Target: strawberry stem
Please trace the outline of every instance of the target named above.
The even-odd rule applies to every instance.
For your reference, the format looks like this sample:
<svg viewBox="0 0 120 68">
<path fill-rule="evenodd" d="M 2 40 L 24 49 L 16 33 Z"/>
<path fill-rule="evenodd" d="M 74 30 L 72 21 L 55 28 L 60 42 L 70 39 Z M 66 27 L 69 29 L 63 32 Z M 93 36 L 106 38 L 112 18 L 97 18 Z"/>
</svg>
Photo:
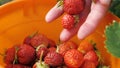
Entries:
<svg viewBox="0 0 120 68">
<path fill-rule="evenodd" d="M 36 32 L 30 35 L 29 37 L 31 38 L 35 36 L 37 33 L 38 35 L 38 31 L 36 31 Z"/>
<path fill-rule="evenodd" d="M 42 62 L 43 50 L 40 55 L 40 65 L 42 65 Z"/>
<path fill-rule="evenodd" d="M 19 49 L 16 45 L 15 50 L 15 58 L 13 62 L 13 64 L 17 64 L 18 62 L 18 60 L 17 53 Z"/>
</svg>

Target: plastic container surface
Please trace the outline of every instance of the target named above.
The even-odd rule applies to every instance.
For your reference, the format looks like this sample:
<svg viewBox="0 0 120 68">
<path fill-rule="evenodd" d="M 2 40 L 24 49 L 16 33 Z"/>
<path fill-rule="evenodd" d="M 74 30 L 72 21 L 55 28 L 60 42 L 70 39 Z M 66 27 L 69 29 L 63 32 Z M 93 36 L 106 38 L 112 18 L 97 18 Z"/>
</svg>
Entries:
<svg viewBox="0 0 120 68">
<path fill-rule="evenodd" d="M 56 19 L 56 20 L 49 24 L 45 22 L 45 16 L 48 11 L 55 5 L 56 1 L 56 0 L 23 0 L 15 0 L 1 6 L 0 7 L 0 53 L 3 53 L 5 49 L 10 47 L 14 45 L 22 43 L 23 40 L 26 36 L 31 34 L 37 31 L 46 35 L 50 38 L 55 40 L 57 42 L 59 38 L 59 35 L 62 29 L 60 22 L 61 22 L 61 18 Z M 120 59 L 114 57 L 108 53 L 104 47 L 105 46 L 104 43 L 105 37 L 103 37 L 104 35 L 104 30 L 106 25 L 110 23 L 114 20 L 120 21 L 120 19 L 115 16 L 109 12 L 108 12 L 104 18 L 101 21 L 99 25 L 95 31 L 89 36 L 85 39 L 90 40 L 92 40 L 96 42 L 97 43 L 97 47 L 100 51 L 102 55 L 103 59 L 106 62 L 104 63 L 111 66 L 111 68 L 120 68 Z M 3 58 L 4 57 L 0 56 L 0 68 L 4 68 Z M 77 37 L 76 36 L 71 39 L 72 40 L 79 44 L 81 41 L 77 39 Z"/>
</svg>

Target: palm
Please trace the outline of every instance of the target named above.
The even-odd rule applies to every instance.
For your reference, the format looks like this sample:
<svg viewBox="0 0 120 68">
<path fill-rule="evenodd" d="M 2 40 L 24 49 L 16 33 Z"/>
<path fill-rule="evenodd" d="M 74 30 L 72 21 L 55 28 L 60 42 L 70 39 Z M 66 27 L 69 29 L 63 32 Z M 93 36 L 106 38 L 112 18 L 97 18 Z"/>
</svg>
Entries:
<svg viewBox="0 0 120 68">
<path fill-rule="evenodd" d="M 61 41 L 66 41 L 70 39 L 72 37 L 77 34 L 77 35 L 79 39 L 83 39 L 87 36 L 93 31 L 94 31 L 94 30 L 97 26 L 99 22 L 105 14 L 108 9 L 109 5 L 111 1 L 112 0 L 99 0 L 95 3 L 92 3 L 92 0 L 86 0 L 85 10 L 84 8 L 83 12 L 80 13 L 80 22 L 75 28 L 68 30 L 66 29 L 62 29 L 64 30 L 62 31 L 60 37 Z M 57 5 L 51 9 L 46 16 L 46 21 L 49 22 L 50 22 L 62 15 L 64 11 L 63 11 L 62 7 L 58 8 L 56 8 Z M 50 16 L 53 15 L 52 17 Z"/>
</svg>

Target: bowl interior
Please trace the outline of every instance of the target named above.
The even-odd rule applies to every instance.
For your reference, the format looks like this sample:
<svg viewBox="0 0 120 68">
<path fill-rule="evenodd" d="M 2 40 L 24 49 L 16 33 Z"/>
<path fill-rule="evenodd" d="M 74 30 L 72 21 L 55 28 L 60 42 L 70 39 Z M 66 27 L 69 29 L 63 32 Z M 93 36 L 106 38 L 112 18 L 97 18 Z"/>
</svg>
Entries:
<svg viewBox="0 0 120 68">
<path fill-rule="evenodd" d="M 51 23 L 46 23 L 44 19 L 45 17 L 45 15 L 55 3 L 55 1 L 50 0 L 42 1 L 36 0 L 32 2 L 24 1 L 18 1 L 12 2 L 2 6 L 0 9 L 2 13 L 1 15 L 0 13 L 0 53 L 4 53 L 4 51 L 5 49 L 17 44 L 21 44 L 24 38 L 25 37 L 38 31 L 40 33 L 44 34 L 48 37 L 56 41 L 57 42 L 59 38 L 59 35 L 62 30 L 61 23 L 60 25 L 61 19 L 61 17 L 57 19 Z M 112 66 L 114 66 L 110 68 L 118 68 L 120 63 L 120 62 L 116 64 L 118 66 L 114 67 L 115 66 L 114 62 L 116 62 L 116 60 L 117 59 L 118 62 L 119 59 L 118 59 L 114 57 L 109 54 L 104 47 L 104 39 L 105 41 L 104 32 L 105 26 L 112 22 L 113 20 L 117 20 L 120 21 L 120 19 L 119 19 L 110 13 L 108 12 L 104 18 L 101 21 L 99 25 L 94 32 L 85 39 L 86 40 L 92 40 L 96 42 L 97 46 L 97 47 L 100 51 L 102 55 L 103 59 L 106 62 L 104 63 Z M 75 41 L 78 44 L 82 41 L 78 40 L 76 36 L 71 39 L 71 40 Z M 5 65 L 3 61 L 3 57 L 1 55 L 0 58 L 0 65 L 3 66 Z M 22 6 L 23 3 L 26 6 Z M 31 1 L 33 0 L 29 0 Z M 112 59 L 116 59 L 114 60 Z"/>
</svg>

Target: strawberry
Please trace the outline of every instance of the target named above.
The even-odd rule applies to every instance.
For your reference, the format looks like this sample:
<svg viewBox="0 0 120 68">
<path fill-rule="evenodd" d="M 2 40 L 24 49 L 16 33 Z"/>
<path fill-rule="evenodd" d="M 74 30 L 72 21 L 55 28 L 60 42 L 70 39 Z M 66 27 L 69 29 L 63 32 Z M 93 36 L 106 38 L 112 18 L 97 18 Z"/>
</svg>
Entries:
<svg viewBox="0 0 120 68">
<path fill-rule="evenodd" d="M 53 39 L 48 39 L 48 45 L 49 43 L 48 48 L 51 47 L 56 47 L 56 45 L 55 41 L 51 40 Z"/>
<path fill-rule="evenodd" d="M 32 68 L 30 66 L 26 66 L 21 64 L 9 64 L 4 67 L 6 68 Z"/>
<path fill-rule="evenodd" d="M 31 39 L 37 34 L 39 33 L 37 32 L 34 33 L 30 35 L 25 37 L 23 41 L 23 44 L 26 44 L 30 45 L 31 43 Z"/>
<path fill-rule="evenodd" d="M 59 45 L 59 52 L 63 57 L 67 51 L 71 49 L 77 49 L 78 45 L 76 44 L 72 41 L 69 41 L 65 42 Z"/>
<path fill-rule="evenodd" d="M 44 59 L 44 62 L 49 65 L 54 67 L 59 66 L 63 64 L 63 59 L 62 55 L 61 55 L 58 53 L 54 51 L 50 51 L 46 56 Z"/>
<path fill-rule="evenodd" d="M 32 37 L 28 36 L 24 38 L 23 43 L 23 44 L 27 44 L 30 45 L 30 42 Z"/>
<path fill-rule="evenodd" d="M 80 51 L 84 54 L 91 50 L 94 50 L 93 44 L 88 41 L 82 41 L 79 46 L 78 49 Z"/>
<path fill-rule="evenodd" d="M 18 61 L 22 64 L 31 64 L 35 59 L 35 49 L 29 45 L 25 44 L 22 44 L 19 48 L 19 49 L 17 53 Z"/>
<path fill-rule="evenodd" d="M 15 64 L 17 61 L 17 55 L 16 57 L 17 48 L 19 48 L 19 46 L 14 46 L 12 47 L 7 49 L 7 51 L 5 53 L 4 62 L 7 64 Z"/>
<path fill-rule="evenodd" d="M 38 46 L 36 50 L 37 57 L 39 60 L 41 53 L 42 51 L 43 53 L 43 57 L 45 57 L 46 56 L 48 52 L 48 48 L 43 44 L 42 44 Z"/>
<path fill-rule="evenodd" d="M 40 58 L 33 66 L 32 68 L 50 68 L 50 66 L 43 62 L 45 61 L 42 61 L 43 57 L 43 55 L 44 51 L 41 51 L 41 54 L 39 58 Z"/>
<path fill-rule="evenodd" d="M 88 52 L 84 55 L 84 61 L 89 61 L 94 62 L 97 67 L 98 63 L 98 57 L 96 53 L 94 53 L 96 52 L 92 50 Z"/>
<path fill-rule="evenodd" d="M 63 28 L 68 29 L 70 29 L 74 27 L 75 17 L 74 19 L 73 15 L 67 14 L 65 14 L 62 19 L 61 25 L 62 23 Z"/>
<path fill-rule="evenodd" d="M 65 14 L 62 19 L 61 25 L 62 23 L 63 28 L 67 29 L 71 29 L 71 28 L 75 27 L 76 24 L 79 23 L 79 15 L 75 15 Z"/>
<path fill-rule="evenodd" d="M 64 61 L 67 66 L 71 68 L 79 68 L 83 62 L 83 54 L 77 50 L 75 49 L 70 49 L 72 50 L 68 50 L 65 54 L 64 57 Z"/>
<path fill-rule="evenodd" d="M 4 67 L 7 68 L 13 68 L 13 64 L 8 64 Z"/>
<path fill-rule="evenodd" d="M 54 47 L 50 47 L 48 50 L 49 52 L 54 51 L 56 51 L 56 48 Z"/>
<path fill-rule="evenodd" d="M 34 36 L 33 37 L 31 40 L 31 45 L 36 48 L 38 46 L 42 44 L 46 45 L 47 47 L 49 43 L 48 40 L 48 39 L 45 35 L 41 34 L 37 34 Z"/>
<path fill-rule="evenodd" d="M 66 13 L 71 14 L 79 14 L 83 11 L 85 4 L 85 0 L 63 0 L 63 8 Z"/>
<path fill-rule="evenodd" d="M 90 61 L 85 61 L 81 67 L 79 68 L 96 68 L 96 67 L 95 63 L 94 63 Z"/>
</svg>

